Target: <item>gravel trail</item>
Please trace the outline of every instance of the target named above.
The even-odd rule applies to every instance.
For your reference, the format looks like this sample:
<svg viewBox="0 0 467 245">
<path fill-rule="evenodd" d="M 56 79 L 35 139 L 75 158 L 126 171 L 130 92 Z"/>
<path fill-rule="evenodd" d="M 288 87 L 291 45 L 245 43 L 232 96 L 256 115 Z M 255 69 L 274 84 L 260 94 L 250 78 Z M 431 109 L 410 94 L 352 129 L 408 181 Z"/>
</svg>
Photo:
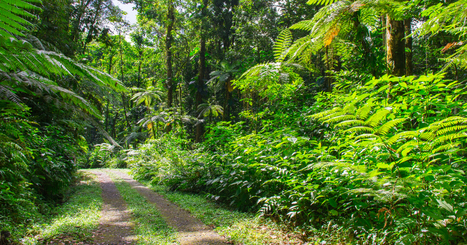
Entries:
<svg viewBox="0 0 467 245">
<path fill-rule="evenodd" d="M 134 225 L 131 221 L 131 216 L 125 203 L 115 185 L 110 178 L 104 171 L 98 170 L 92 170 L 88 172 L 97 175 L 99 181 L 102 189 L 103 207 L 98 229 L 95 233 L 94 240 L 94 244 L 110 245 L 111 244 L 136 244 L 135 242 L 136 238 L 132 232 Z"/>
<path fill-rule="evenodd" d="M 128 183 L 150 202 L 154 204 L 165 219 L 167 223 L 178 231 L 178 240 L 181 245 L 217 245 L 230 244 L 222 237 L 199 220 L 195 218 L 187 211 L 182 209 L 173 203 L 165 199 L 164 197 L 138 182 L 132 179 L 128 174 L 118 170 L 106 170 L 122 179 Z"/>
</svg>

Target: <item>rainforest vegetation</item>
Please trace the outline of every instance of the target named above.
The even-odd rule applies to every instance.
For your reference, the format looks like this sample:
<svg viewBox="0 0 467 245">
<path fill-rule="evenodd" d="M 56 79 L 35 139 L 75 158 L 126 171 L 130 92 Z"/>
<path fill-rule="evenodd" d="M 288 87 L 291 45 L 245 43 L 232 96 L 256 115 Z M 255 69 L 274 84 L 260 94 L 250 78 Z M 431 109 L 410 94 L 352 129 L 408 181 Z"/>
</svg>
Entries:
<svg viewBox="0 0 467 245">
<path fill-rule="evenodd" d="M 107 167 L 130 168 L 135 177 L 165 185 L 171 190 L 199 193 L 240 211 L 253 212 L 288 226 L 309 242 L 319 235 L 329 243 L 375 244 L 467 244 L 467 103 L 467 0 L 119 0 L 123 3 L 132 3 L 137 11 L 137 23 L 129 24 L 123 12 L 110 0 L 1 0 L 0 5 L 0 229 L 20 237 L 38 217 L 62 202 L 77 169 Z"/>
</svg>

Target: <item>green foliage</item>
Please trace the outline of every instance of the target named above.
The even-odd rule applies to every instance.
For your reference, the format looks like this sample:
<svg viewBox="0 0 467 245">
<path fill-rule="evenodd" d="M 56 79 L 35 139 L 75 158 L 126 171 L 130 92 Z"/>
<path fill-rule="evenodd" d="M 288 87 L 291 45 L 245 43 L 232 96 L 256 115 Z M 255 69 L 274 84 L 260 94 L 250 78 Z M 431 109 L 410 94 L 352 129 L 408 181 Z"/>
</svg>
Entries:
<svg viewBox="0 0 467 245">
<path fill-rule="evenodd" d="M 287 49 L 289 48 L 292 42 L 293 37 L 291 31 L 288 29 L 286 29 L 280 33 L 274 45 L 274 57 L 277 62 L 283 62 L 287 53 Z"/>
<path fill-rule="evenodd" d="M 244 124 L 220 123 L 209 130 L 205 142 L 194 150 L 178 146 L 176 151 L 165 148 L 160 158 L 158 150 L 174 143 L 158 141 L 164 145 L 150 146 L 152 157 L 144 160 L 141 149 L 128 155 L 135 164 L 132 169 L 138 176 L 151 179 L 168 185 L 175 189 L 206 192 L 214 200 L 222 201 L 239 209 L 257 211 L 262 215 L 299 227 L 305 232 L 307 239 L 311 240 L 329 233 L 330 229 L 337 229 L 337 233 L 327 235 L 330 241 L 390 243 L 419 243 L 457 241 L 465 241 L 465 188 L 467 181 L 465 177 L 465 140 L 467 133 L 467 121 L 464 108 L 465 91 L 460 83 L 445 80 L 442 74 L 416 77 L 385 77 L 370 80 L 360 85 L 342 86 L 348 81 L 342 81 L 333 93 L 322 93 L 316 96 L 316 102 L 313 106 L 296 111 L 293 103 L 263 114 L 258 131 L 248 133 Z M 166 152 L 177 152 L 175 156 Z M 152 159 L 153 163 L 147 164 Z"/>
<path fill-rule="evenodd" d="M 439 3 L 428 8 L 422 12 L 422 16 L 428 17 L 428 20 L 421 26 L 418 29 L 420 35 L 429 35 L 427 34 L 435 35 L 444 32 L 454 35 L 455 39 L 448 43 L 444 43 L 446 46 L 442 49 L 443 53 L 450 49 L 457 48 L 455 52 L 446 59 L 447 63 L 447 67 L 456 64 L 465 69 L 467 66 L 466 58 L 467 44 L 464 39 L 467 35 L 466 23 L 467 13 L 464 11 L 467 5 L 467 1 L 463 0 L 458 0 L 446 5 Z"/>
<path fill-rule="evenodd" d="M 70 242 L 84 241 L 88 242 L 92 241 L 93 232 L 98 228 L 102 205 L 102 199 L 100 186 L 95 176 L 85 172 L 79 172 L 76 181 L 67 194 L 66 199 L 66 203 L 62 206 L 55 207 L 49 214 L 44 216 L 43 220 L 39 223 L 34 224 L 33 229 L 37 234 L 33 237 L 25 237 L 21 240 L 23 244 L 38 244 L 39 238 L 42 243 L 47 243 L 53 240 L 62 240 L 66 239 Z M 24 236 L 24 234 L 19 235 Z"/>
</svg>

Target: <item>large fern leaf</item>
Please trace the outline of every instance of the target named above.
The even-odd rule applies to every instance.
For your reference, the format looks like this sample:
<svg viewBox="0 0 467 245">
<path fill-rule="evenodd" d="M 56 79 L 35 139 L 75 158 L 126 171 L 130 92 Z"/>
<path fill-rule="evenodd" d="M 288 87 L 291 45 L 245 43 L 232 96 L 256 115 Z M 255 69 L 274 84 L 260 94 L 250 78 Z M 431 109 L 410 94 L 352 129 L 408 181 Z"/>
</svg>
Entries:
<svg viewBox="0 0 467 245">
<path fill-rule="evenodd" d="M 386 109 L 382 109 L 373 114 L 366 122 L 366 124 L 372 127 L 376 127 L 390 112 L 390 111 Z"/>
<path fill-rule="evenodd" d="M 35 15 L 27 11 L 31 10 L 36 11 L 41 9 L 34 5 L 34 3 L 40 4 L 42 2 L 39 0 L 2 0 L 0 3 L 0 36 L 7 37 L 20 36 L 24 36 L 24 31 L 27 31 L 27 27 L 32 24 L 25 18 L 35 19 Z"/>
<path fill-rule="evenodd" d="M 292 42 L 292 34 L 290 30 L 288 29 L 284 29 L 279 35 L 276 41 L 275 42 L 273 49 L 274 55 L 276 62 L 283 62 L 286 56 L 287 52 L 287 50 L 290 46 Z"/>
<path fill-rule="evenodd" d="M 407 119 L 400 118 L 402 119 L 396 119 L 389 121 L 384 124 L 378 129 L 376 133 L 380 135 L 387 135 L 390 129 L 391 129 L 398 125 L 406 120 Z"/>
<path fill-rule="evenodd" d="M 399 133 L 391 137 L 387 142 L 390 146 L 391 145 L 395 143 L 400 140 L 408 139 L 416 137 L 420 134 L 419 133 L 418 131 L 405 131 L 400 133 Z"/>
<path fill-rule="evenodd" d="M 364 124 L 365 122 L 361 120 L 357 120 L 353 119 L 354 120 L 350 120 L 342 121 L 335 125 L 335 128 L 339 128 L 337 127 L 343 128 L 351 126 L 364 126 Z"/>
</svg>

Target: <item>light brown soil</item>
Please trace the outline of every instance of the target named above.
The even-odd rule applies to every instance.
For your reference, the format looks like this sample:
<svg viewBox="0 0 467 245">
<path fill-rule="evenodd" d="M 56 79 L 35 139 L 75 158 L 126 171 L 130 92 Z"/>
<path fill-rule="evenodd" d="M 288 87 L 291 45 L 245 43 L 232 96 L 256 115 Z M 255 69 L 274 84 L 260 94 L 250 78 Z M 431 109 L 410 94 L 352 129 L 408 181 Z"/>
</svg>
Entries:
<svg viewBox="0 0 467 245">
<path fill-rule="evenodd" d="M 127 174 L 118 170 L 108 170 L 131 185 L 136 190 L 150 202 L 156 206 L 168 224 L 174 228 L 179 232 L 178 239 L 179 243 L 185 245 L 215 245 L 228 244 L 226 240 L 200 221 L 192 216 L 188 211 L 182 209 L 164 198 L 147 187 L 134 180 Z"/>
<path fill-rule="evenodd" d="M 99 222 L 100 224 L 94 238 L 94 244 L 104 244 L 108 245 L 113 244 L 135 244 L 135 238 L 132 232 L 134 225 L 131 221 L 131 215 L 130 215 L 126 204 L 115 185 L 110 178 L 105 172 L 98 170 L 92 170 L 91 173 L 97 175 L 99 181 L 102 189 L 103 207 L 102 213 Z"/>
</svg>

